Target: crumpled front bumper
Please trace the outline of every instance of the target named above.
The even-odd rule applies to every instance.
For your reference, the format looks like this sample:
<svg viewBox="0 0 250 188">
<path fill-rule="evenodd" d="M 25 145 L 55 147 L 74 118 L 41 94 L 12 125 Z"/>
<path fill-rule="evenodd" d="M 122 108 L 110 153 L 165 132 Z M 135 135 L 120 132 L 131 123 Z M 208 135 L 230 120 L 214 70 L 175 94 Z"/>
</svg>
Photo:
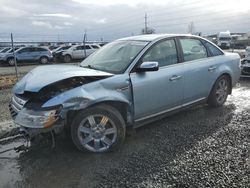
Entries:
<svg viewBox="0 0 250 188">
<path fill-rule="evenodd" d="M 44 133 L 48 133 L 53 131 L 56 134 L 61 134 L 59 133 L 63 132 L 64 128 L 63 124 L 56 124 L 51 127 L 49 128 L 32 128 L 21 126 L 20 127 L 20 133 L 24 134 L 24 135 L 29 137 L 30 139 L 40 134 Z"/>
</svg>

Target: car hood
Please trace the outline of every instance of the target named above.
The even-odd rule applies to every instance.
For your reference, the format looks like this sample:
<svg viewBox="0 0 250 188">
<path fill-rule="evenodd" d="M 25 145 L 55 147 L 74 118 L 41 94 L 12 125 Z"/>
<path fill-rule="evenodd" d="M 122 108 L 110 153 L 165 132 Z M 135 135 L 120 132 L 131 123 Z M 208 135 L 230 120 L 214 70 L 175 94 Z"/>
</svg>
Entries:
<svg viewBox="0 0 250 188">
<path fill-rule="evenodd" d="M 11 53 L 0 53 L 0 57 L 4 57 L 8 55 L 11 55 Z"/>
<path fill-rule="evenodd" d="M 37 92 L 39 91 L 46 86 L 50 85 L 59 81 L 71 78 L 80 77 L 105 77 L 112 76 L 113 74 L 97 70 L 95 70 L 78 66 L 68 65 L 48 65 L 46 66 L 41 66 L 34 69 L 27 74 L 14 86 L 13 91 L 14 93 L 18 94 L 22 94 L 26 91 L 33 92 Z"/>
</svg>

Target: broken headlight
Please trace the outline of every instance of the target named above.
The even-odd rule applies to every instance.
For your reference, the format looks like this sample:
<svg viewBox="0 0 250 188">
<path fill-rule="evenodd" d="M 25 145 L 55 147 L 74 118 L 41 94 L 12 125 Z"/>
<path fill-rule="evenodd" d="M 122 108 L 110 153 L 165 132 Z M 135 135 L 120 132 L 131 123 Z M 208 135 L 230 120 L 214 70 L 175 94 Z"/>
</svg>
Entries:
<svg viewBox="0 0 250 188">
<path fill-rule="evenodd" d="M 48 128 L 50 127 L 58 120 L 60 111 L 61 111 L 61 106 L 55 108 L 46 110 L 32 110 L 25 108 L 22 109 L 18 114 L 15 120 L 15 123 L 22 126 L 26 127 L 35 128 Z"/>
</svg>

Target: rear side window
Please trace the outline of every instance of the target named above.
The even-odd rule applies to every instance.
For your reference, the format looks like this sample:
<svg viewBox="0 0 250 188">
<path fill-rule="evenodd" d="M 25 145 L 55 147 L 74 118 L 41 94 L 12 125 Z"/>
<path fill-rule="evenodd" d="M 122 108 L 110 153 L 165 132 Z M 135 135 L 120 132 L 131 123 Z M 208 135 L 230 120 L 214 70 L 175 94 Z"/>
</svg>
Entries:
<svg viewBox="0 0 250 188">
<path fill-rule="evenodd" d="M 19 53 L 32 52 L 32 49 L 30 48 L 24 48 L 20 50 Z"/>
<path fill-rule="evenodd" d="M 184 61 L 190 61 L 205 58 L 207 57 L 207 52 L 205 47 L 201 42 L 200 40 L 196 39 L 180 39 L 180 41 L 183 51 Z"/>
<path fill-rule="evenodd" d="M 204 41 L 204 43 L 206 47 L 209 51 L 211 55 L 212 56 L 216 56 L 223 55 L 223 54 L 217 47 L 206 41 Z"/>
<path fill-rule="evenodd" d="M 159 63 L 159 67 L 175 64 L 178 62 L 178 58 L 177 53 L 175 42 L 174 40 L 165 40 L 167 41 L 163 41 L 156 44 L 147 52 L 146 53 L 142 59 L 142 62 L 151 61 L 155 61 Z"/>
</svg>

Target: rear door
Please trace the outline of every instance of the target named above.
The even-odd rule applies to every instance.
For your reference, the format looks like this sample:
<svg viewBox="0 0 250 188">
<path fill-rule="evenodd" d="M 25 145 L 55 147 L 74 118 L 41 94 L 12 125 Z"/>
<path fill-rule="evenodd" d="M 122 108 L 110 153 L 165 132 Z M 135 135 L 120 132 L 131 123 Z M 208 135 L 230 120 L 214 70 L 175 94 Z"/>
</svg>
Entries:
<svg viewBox="0 0 250 188">
<path fill-rule="evenodd" d="M 35 61 L 35 60 L 39 60 L 39 59 L 41 55 L 41 53 L 40 48 L 36 47 L 35 47 L 31 49 L 30 60 Z"/>
<path fill-rule="evenodd" d="M 144 54 L 139 63 L 153 61 L 157 61 L 159 64 L 159 70 L 152 72 L 132 72 L 130 75 L 133 89 L 134 103 L 134 110 L 136 122 L 137 121 L 162 113 L 180 106 L 183 100 L 183 73 L 184 75 L 182 64 L 178 63 L 179 59 L 177 54 L 176 41 L 173 39 L 169 39 L 167 40 L 161 41 L 155 44 Z"/>
<path fill-rule="evenodd" d="M 182 51 L 184 63 L 183 64 L 183 69 L 185 70 L 184 91 L 184 99 L 183 103 L 185 104 L 195 102 L 199 100 L 205 99 L 209 94 L 212 85 L 216 76 L 216 70 L 218 66 L 216 61 L 215 61 L 209 57 L 209 53 L 207 49 L 199 38 L 181 37 L 179 39 Z"/>
</svg>

